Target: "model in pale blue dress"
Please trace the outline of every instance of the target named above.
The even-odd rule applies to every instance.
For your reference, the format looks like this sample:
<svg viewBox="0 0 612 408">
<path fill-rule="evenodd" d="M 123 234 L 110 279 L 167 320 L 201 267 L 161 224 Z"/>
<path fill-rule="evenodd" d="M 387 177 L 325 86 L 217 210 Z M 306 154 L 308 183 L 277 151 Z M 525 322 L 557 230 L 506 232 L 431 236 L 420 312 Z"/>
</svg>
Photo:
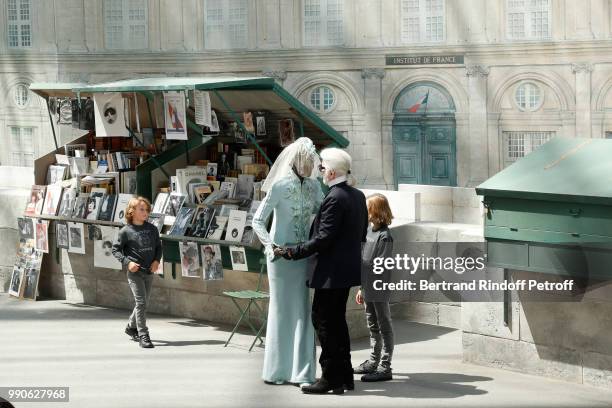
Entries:
<svg viewBox="0 0 612 408">
<path fill-rule="evenodd" d="M 273 261 L 272 243 L 281 246 L 307 241 L 313 214 L 317 212 L 323 198 L 322 190 L 318 181 L 310 178 L 301 179 L 292 172 L 274 183 L 263 200 L 253 218 L 253 228 L 266 249 L 267 269 L 270 292 L 263 373 L 262 377 L 264 381 L 276 383 L 288 382 L 295 383 L 314 383 L 316 371 L 315 354 L 315 335 L 311 320 L 311 310 L 309 290 L 305 283 L 307 279 L 307 260 L 293 261 L 280 258 Z M 266 228 L 268 218 L 274 212 L 273 222 L 269 234 Z"/>
</svg>

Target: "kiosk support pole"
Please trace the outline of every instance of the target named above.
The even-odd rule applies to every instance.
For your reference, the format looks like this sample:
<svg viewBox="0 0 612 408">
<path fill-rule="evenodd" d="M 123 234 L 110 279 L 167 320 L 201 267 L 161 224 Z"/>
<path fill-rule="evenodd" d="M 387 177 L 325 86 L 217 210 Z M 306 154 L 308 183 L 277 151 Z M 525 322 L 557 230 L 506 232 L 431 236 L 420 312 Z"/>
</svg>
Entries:
<svg viewBox="0 0 612 408">
<path fill-rule="evenodd" d="M 49 120 L 53 136 L 56 149 L 60 148 L 58 146 L 58 144 L 55 129 L 52 118 L 49 105 L 49 101 L 48 97 L 45 98 Z"/>
</svg>

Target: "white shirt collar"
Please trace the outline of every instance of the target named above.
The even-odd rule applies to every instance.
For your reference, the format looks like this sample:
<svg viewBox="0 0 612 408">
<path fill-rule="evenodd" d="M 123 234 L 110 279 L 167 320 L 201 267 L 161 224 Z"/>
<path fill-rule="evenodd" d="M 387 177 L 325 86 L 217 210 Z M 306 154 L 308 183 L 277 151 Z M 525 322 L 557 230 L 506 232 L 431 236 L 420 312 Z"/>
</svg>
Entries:
<svg viewBox="0 0 612 408">
<path fill-rule="evenodd" d="M 331 187 L 340 183 L 345 182 L 347 181 L 347 177 L 346 175 L 342 175 L 342 176 L 337 177 L 329 182 L 328 186 Z"/>
</svg>

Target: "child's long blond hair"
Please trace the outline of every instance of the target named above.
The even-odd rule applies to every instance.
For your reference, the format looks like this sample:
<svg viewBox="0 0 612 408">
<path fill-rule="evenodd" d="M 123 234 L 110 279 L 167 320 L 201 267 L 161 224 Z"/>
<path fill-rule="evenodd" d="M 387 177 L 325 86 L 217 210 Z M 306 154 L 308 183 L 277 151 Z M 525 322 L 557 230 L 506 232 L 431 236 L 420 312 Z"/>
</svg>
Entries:
<svg viewBox="0 0 612 408">
<path fill-rule="evenodd" d="M 151 210 L 151 205 L 148 199 L 141 196 L 135 197 L 130 200 L 127 206 L 125 216 L 126 221 L 129 225 L 133 223 L 133 218 L 135 210 L 139 203 L 143 203 L 147 208 L 147 210 L 150 214 Z"/>
<path fill-rule="evenodd" d="M 368 217 L 369 221 L 374 224 L 385 225 L 387 226 L 391 224 L 393 217 L 387 198 L 383 195 L 379 193 L 375 193 L 367 197 L 366 204 L 367 202 Z"/>
</svg>

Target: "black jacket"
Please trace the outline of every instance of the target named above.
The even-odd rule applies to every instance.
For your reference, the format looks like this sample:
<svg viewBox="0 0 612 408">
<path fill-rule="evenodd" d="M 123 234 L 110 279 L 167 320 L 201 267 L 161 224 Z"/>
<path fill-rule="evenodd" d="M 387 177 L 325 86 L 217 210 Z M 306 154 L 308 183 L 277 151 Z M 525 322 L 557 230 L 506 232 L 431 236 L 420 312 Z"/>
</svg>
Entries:
<svg viewBox="0 0 612 408">
<path fill-rule="evenodd" d="M 365 197 L 362 192 L 350 186 L 345 181 L 331 187 L 321 206 L 311 227 L 310 240 L 293 248 L 292 253 L 293 259 L 300 259 L 315 254 L 309 273 L 308 286 L 312 288 L 344 288 L 361 285 L 361 258 L 362 242 L 365 242 L 368 224 L 368 217 Z"/>
</svg>

